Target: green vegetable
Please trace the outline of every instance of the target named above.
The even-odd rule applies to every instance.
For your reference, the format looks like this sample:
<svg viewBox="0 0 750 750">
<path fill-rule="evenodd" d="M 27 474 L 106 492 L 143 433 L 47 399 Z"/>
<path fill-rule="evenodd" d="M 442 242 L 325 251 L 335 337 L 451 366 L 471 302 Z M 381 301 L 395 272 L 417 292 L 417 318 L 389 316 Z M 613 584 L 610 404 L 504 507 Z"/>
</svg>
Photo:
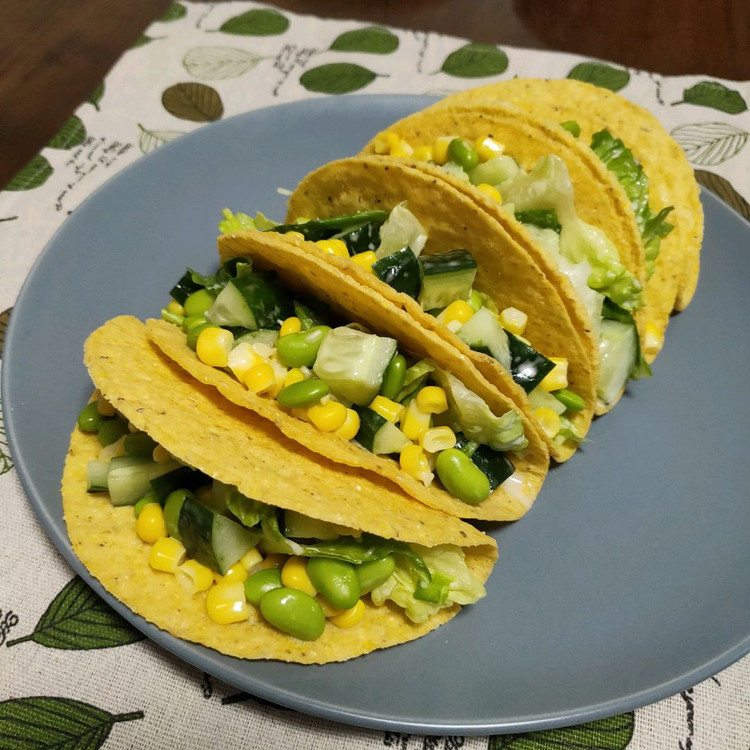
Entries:
<svg viewBox="0 0 750 750">
<path fill-rule="evenodd" d="M 177 462 L 157 463 L 148 459 L 123 456 L 114 458 L 110 462 L 110 467 L 107 479 L 107 487 L 112 504 L 116 506 L 127 505 L 133 505 L 152 490 L 151 480 L 161 475 L 172 471 L 178 466 Z"/>
<path fill-rule="evenodd" d="M 188 296 L 183 306 L 186 316 L 203 316 L 210 308 L 213 304 L 215 298 L 205 287 L 197 290 Z"/>
<path fill-rule="evenodd" d="M 293 231 L 303 234 L 307 241 L 317 241 L 322 239 L 337 238 L 343 239 L 349 247 L 346 236 L 353 233 L 360 232 L 366 227 L 371 227 L 370 232 L 380 227 L 387 218 L 389 213 L 379 210 L 373 210 L 321 219 L 314 219 L 307 221 L 280 225 L 273 227 L 274 231 L 282 233 Z M 359 243 L 360 237 L 352 238 L 354 244 Z"/>
<path fill-rule="evenodd" d="M 244 585 L 245 595 L 248 602 L 255 606 L 259 606 L 262 599 L 270 590 L 282 588 L 281 575 L 281 570 L 278 568 L 268 568 L 254 573 L 247 578 Z"/>
<path fill-rule="evenodd" d="M 131 456 L 149 458 L 153 455 L 153 451 L 157 446 L 156 442 L 146 433 L 142 432 L 134 432 L 126 435 L 123 447 L 126 455 Z"/>
<path fill-rule="evenodd" d="M 98 437 L 102 446 L 107 446 L 117 441 L 128 433 L 128 427 L 126 422 L 118 417 L 108 419 L 103 419 L 98 430 Z"/>
<path fill-rule="evenodd" d="M 435 370 L 434 364 L 428 360 L 420 360 L 408 368 L 405 375 L 404 383 L 395 400 L 401 403 L 408 401 L 422 387 L 430 373 Z"/>
<path fill-rule="evenodd" d="M 577 394 L 567 389 L 560 389 L 552 392 L 552 395 L 565 406 L 568 411 L 577 412 L 583 410 L 585 407 L 585 400 Z"/>
<path fill-rule="evenodd" d="M 513 464 L 506 453 L 493 450 L 487 446 L 467 441 L 462 435 L 455 447 L 465 453 L 477 467 L 488 479 L 491 493 L 493 491 L 512 475 L 515 469 Z"/>
<path fill-rule="evenodd" d="M 405 382 L 407 367 L 406 358 L 402 355 L 396 354 L 391 360 L 385 370 L 382 383 L 379 394 L 391 400 L 395 400 Z"/>
<path fill-rule="evenodd" d="M 108 491 L 108 477 L 110 469 L 110 461 L 91 460 L 87 462 L 87 492 L 91 493 L 100 492 Z"/>
<path fill-rule="evenodd" d="M 457 330 L 456 335 L 473 350 L 486 353 L 493 357 L 506 371 L 510 372 L 512 366 L 509 340 L 508 336 L 496 317 L 488 308 L 482 307 L 465 323 Z"/>
<path fill-rule="evenodd" d="M 488 479 L 466 454 L 456 448 L 440 451 L 436 460 L 435 468 L 441 482 L 451 495 L 464 502 L 471 505 L 477 505 L 484 501 L 490 494 L 490 487 Z"/>
<path fill-rule="evenodd" d="M 164 517 L 165 523 L 169 536 L 173 537 L 181 541 L 181 536 L 179 530 L 179 519 L 183 503 L 187 497 L 196 500 L 195 496 L 190 490 L 184 489 L 178 489 L 173 491 L 168 495 L 164 504 Z"/>
<path fill-rule="evenodd" d="M 420 268 L 419 261 L 409 246 L 400 249 L 376 261 L 371 267 L 374 275 L 397 291 L 404 293 L 415 299 L 420 295 Z"/>
<path fill-rule="evenodd" d="M 458 165 L 467 172 L 471 171 L 479 163 L 479 156 L 476 148 L 469 142 L 461 138 L 455 138 L 450 141 L 447 151 L 448 159 Z"/>
<path fill-rule="evenodd" d="M 475 185 L 484 184 L 489 184 L 493 186 L 500 186 L 508 180 L 513 178 L 520 170 L 519 166 L 513 158 L 504 154 L 500 154 L 478 165 L 470 171 L 469 176 L 471 183 Z"/>
<path fill-rule="evenodd" d="M 516 211 L 514 215 L 515 219 L 521 223 L 526 224 L 531 224 L 541 229 L 551 229 L 559 235 L 562 228 L 554 209 L 533 209 L 535 210 Z"/>
<path fill-rule="evenodd" d="M 314 598 L 299 590 L 285 587 L 271 589 L 260 599 L 260 611 L 264 618 L 272 625 L 280 630 L 301 640 L 311 641 L 321 636 L 325 628 L 325 615 L 320 605 Z"/>
<path fill-rule="evenodd" d="M 223 212 L 224 219 L 219 223 L 218 228 L 221 234 L 228 234 L 239 231 L 256 230 L 264 231 L 269 230 L 277 226 L 274 222 L 268 219 L 261 213 L 256 214 L 255 218 L 243 213 L 234 214 L 228 209 L 224 209 Z"/>
<path fill-rule="evenodd" d="M 377 455 L 398 453 L 411 442 L 398 427 L 373 410 L 366 407 L 357 409 L 360 419 L 360 426 L 355 439 L 364 448 Z"/>
<path fill-rule="evenodd" d="M 282 388 L 277 395 L 277 401 L 283 407 L 291 408 L 308 407 L 315 405 L 325 396 L 330 392 L 330 388 L 324 381 L 317 379 L 311 379 L 301 381 Z"/>
<path fill-rule="evenodd" d="M 394 207 L 380 230 L 380 243 L 375 252 L 378 259 L 383 258 L 403 248 L 409 247 L 417 258 L 427 242 L 426 232 L 418 220 L 406 207 L 405 202 Z"/>
<path fill-rule="evenodd" d="M 142 510 L 146 505 L 159 502 L 158 501 L 151 492 L 136 502 L 133 507 L 136 520 L 139 517 Z"/>
<path fill-rule="evenodd" d="M 287 334 L 278 338 L 276 346 L 279 359 L 286 367 L 312 367 L 315 363 L 322 343 L 331 330 L 329 326 L 319 325 L 306 330 Z"/>
<path fill-rule="evenodd" d="M 77 422 L 79 428 L 85 432 L 97 432 L 103 423 L 104 419 L 98 410 L 97 402 L 93 401 L 85 405 L 79 414 Z"/>
<path fill-rule="evenodd" d="M 576 138 L 580 136 L 581 131 L 580 126 L 577 122 L 573 121 L 566 121 L 561 123 L 560 122 L 560 126 Z"/>
<path fill-rule="evenodd" d="M 439 604 L 443 604 L 447 601 L 450 591 L 451 577 L 442 573 L 438 572 L 432 575 L 432 579 L 429 583 L 419 582 L 414 592 L 414 598 L 418 600 Z"/>
<path fill-rule="evenodd" d="M 511 362 L 510 369 L 513 378 L 528 394 L 534 389 L 554 367 L 554 362 L 545 357 L 524 341 L 510 332 L 506 332 L 508 341 Z"/>
<path fill-rule="evenodd" d="M 388 555 L 380 559 L 361 563 L 355 566 L 355 571 L 358 579 L 360 590 L 360 594 L 364 595 L 387 580 L 394 572 L 396 565 L 395 557 L 392 555 Z"/>
<path fill-rule="evenodd" d="M 193 490 L 203 485 L 208 484 L 209 478 L 201 472 L 188 466 L 178 465 L 177 467 L 159 474 L 150 480 L 151 489 L 152 489 L 161 503 L 165 502 L 170 493 L 179 489 L 188 489 Z"/>
<path fill-rule="evenodd" d="M 422 286 L 419 296 L 419 303 L 424 310 L 429 310 L 446 307 L 452 302 L 458 300 L 466 300 L 470 295 L 476 274 L 477 268 L 477 262 L 468 250 L 461 249 L 421 256 L 419 262 L 422 278 Z"/>
<path fill-rule="evenodd" d="M 336 559 L 317 557 L 311 557 L 307 563 L 307 574 L 317 591 L 332 605 L 341 609 L 349 609 L 356 604 L 360 596 L 359 580 L 355 571 L 355 566 L 350 563 Z"/>
</svg>

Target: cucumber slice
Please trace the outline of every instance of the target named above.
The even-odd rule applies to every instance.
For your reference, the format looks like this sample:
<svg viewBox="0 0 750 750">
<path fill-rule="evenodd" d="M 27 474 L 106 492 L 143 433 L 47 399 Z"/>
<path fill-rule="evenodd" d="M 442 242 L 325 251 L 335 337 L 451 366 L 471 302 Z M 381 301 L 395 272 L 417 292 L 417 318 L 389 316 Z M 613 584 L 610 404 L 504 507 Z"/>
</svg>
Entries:
<svg viewBox="0 0 750 750">
<path fill-rule="evenodd" d="M 405 247 L 376 261 L 372 266 L 373 273 L 384 282 L 396 290 L 406 294 L 416 299 L 420 293 L 420 266 L 419 261 L 413 252 L 409 247 Z"/>
<path fill-rule="evenodd" d="M 511 361 L 510 348 L 507 334 L 495 316 L 488 308 L 482 307 L 465 323 L 457 330 L 457 336 L 474 350 L 486 353 L 496 359 L 507 372 L 511 370 Z"/>
<path fill-rule="evenodd" d="M 398 427 L 373 410 L 366 408 L 357 409 L 360 419 L 360 427 L 355 439 L 365 448 L 371 452 L 378 455 L 394 453 L 398 453 L 411 442 Z"/>
<path fill-rule="evenodd" d="M 350 227 L 339 233 L 333 235 L 332 239 L 339 239 L 345 242 L 349 251 L 350 255 L 368 251 L 373 251 L 380 245 L 380 229 L 385 219 L 377 221 L 369 221 L 365 223 Z M 386 216 L 385 211 L 382 215 Z"/>
<path fill-rule="evenodd" d="M 172 470 L 163 473 L 154 477 L 150 483 L 150 488 L 154 493 L 158 501 L 163 504 L 169 494 L 175 490 L 180 489 L 196 490 L 199 486 L 208 484 L 211 480 L 203 473 L 190 467 L 177 464 Z"/>
<path fill-rule="evenodd" d="M 529 394 L 554 367 L 554 362 L 545 357 L 524 341 L 510 332 L 506 332 L 508 338 L 511 360 L 510 370 L 514 381 L 522 387 Z"/>
<path fill-rule="evenodd" d="M 108 478 L 111 461 L 102 461 L 92 460 L 87 462 L 87 492 L 92 493 L 106 491 L 108 490 Z"/>
<path fill-rule="evenodd" d="M 464 248 L 447 252 L 420 256 L 419 261 L 422 277 L 422 286 L 419 296 L 419 303 L 424 310 L 429 310 L 446 307 L 455 300 L 465 300 L 469 297 L 476 274 L 477 264 L 473 256 Z"/>
<path fill-rule="evenodd" d="M 206 320 L 219 326 L 240 327 L 252 330 L 278 327 L 283 320 L 291 315 L 293 310 L 292 303 L 276 282 L 271 274 L 244 272 L 239 276 L 230 280 L 219 294 L 211 307 L 206 313 Z"/>
<path fill-rule="evenodd" d="M 364 333 L 353 328 L 339 327 L 328 332 L 320 346 L 313 370 L 318 377 L 327 383 L 334 394 L 350 402 L 360 405 L 368 405 L 378 393 L 381 387 L 385 370 L 397 349 L 397 343 L 395 339 Z"/>
<path fill-rule="evenodd" d="M 481 184 L 488 184 L 497 186 L 516 175 L 520 169 L 518 164 L 512 157 L 501 154 L 492 158 L 487 161 L 477 165 L 469 173 L 469 178 L 472 184 L 476 185 Z"/>
<path fill-rule="evenodd" d="M 612 320 L 601 320 L 599 340 L 600 366 L 600 379 L 597 388 L 597 394 L 600 400 L 606 405 L 611 403 L 625 386 L 636 360 L 638 343 L 636 330 L 632 325 Z"/>
<path fill-rule="evenodd" d="M 188 555 L 203 564 L 223 574 L 258 543 L 261 535 L 260 530 L 247 528 L 226 517 L 212 511 L 191 497 L 186 497 L 181 508 L 178 522 L 179 532 Z"/>
<path fill-rule="evenodd" d="M 256 343 L 260 343 L 271 347 L 275 347 L 279 334 L 279 329 L 259 329 L 257 330 L 252 330 L 237 337 L 232 344 L 232 348 L 236 348 L 240 343 L 247 343 L 251 345 Z"/>
<path fill-rule="evenodd" d="M 120 457 L 112 459 L 108 477 L 108 489 L 112 504 L 116 506 L 133 505 L 144 496 L 152 490 L 151 481 L 155 478 L 174 470 L 180 465 L 176 462 L 157 463 L 148 459 L 125 457 Z"/>
<path fill-rule="evenodd" d="M 315 519 L 295 511 L 286 510 L 284 514 L 284 522 L 285 536 L 297 539 L 311 539 L 323 541 L 329 541 L 337 539 L 340 535 L 335 525 L 321 520 Z"/>
</svg>

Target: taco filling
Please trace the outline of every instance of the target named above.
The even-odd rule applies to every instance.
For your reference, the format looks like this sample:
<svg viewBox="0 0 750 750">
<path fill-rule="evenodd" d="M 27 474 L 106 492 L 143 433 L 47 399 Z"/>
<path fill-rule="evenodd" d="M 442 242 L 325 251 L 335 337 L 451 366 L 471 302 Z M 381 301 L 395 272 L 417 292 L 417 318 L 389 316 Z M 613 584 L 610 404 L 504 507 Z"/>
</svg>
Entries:
<svg viewBox="0 0 750 750">
<path fill-rule="evenodd" d="M 172 301 L 162 312 L 162 318 L 184 329 L 187 344 L 203 364 L 228 371 L 253 394 L 272 400 L 287 414 L 310 423 L 322 433 L 334 434 L 377 455 L 394 457 L 402 470 L 428 488 L 434 481 L 460 502 L 478 506 L 515 474 L 513 455 L 529 445 L 519 412 L 510 409 L 498 417 L 483 399 L 430 359 L 412 360 L 400 351 L 397 339 L 372 333 L 360 326 L 340 319 L 313 298 L 302 299 L 285 288 L 274 273 L 254 270 L 250 260 L 236 257 L 224 263 L 215 275 L 207 276 L 188 270 L 171 291 Z M 549 378 L 549 368 L 537 379 Z"/>
<path fill-rule="evenodd" d="M 463 248 L 426 255 L 420 254 L 428 239 L 426 231 L 404 202 L 389 211 L 366 211 L 323 219 L 302 220 L 289 224 L 276 224 L 260 214 L 254 217 L 225 210 L 219 229 L 223 234 L 251 229 L 281 233 L 316 243 L 323 251 L 349 259 L 397 291 L 413 297 L 425 312 L 431 314 L 473 350 L 491 356 L 527 394 L 536 420 L 549 439 L 560 445 L 567 441 L 578 442 L 583 439 L 570 419 L 585 407 L 585 400 L 568 387 L 568 361 L 565 357 L 546 356 L 535 349 L 523 336 L 528 320 L 528 313 L 513 306 L 500 311 L 489 297 L 472 288 L 478 264 L 471 252 Z"/>
<path fill-rule="evenodd" d="M 570 282 L 587 311 L 597 337 L 601 366 L 597 396 L 605 406 L 613 402 L 624 388 L 628 380 L 650 375 L 650 370 L 642 354 L 637 330 L 632 314 L 644 305 L 643 285 L 620 261 L 617 248 L 604 231 L 583 221 L 576 213 L 573 186 L 564 161 L 555 155 L 542 156 L 528 172 L 511 156 L 504 153 L 504 145 L 489 135 L 473 143 L 460 137 L 439 136 L 432 146 L 413 147 L 397 134 L 388 131 L 375 138 L 374 145 L 376 153 L 413 159 L 441 167 L 446 173 L 470 183 L 509 212 L 528 230 L 532 237 Z M 670 228 L 662 221 L 669 208 L 654 217 L 649 214 L 647 185 L 645 189 L 646 202 L 640 213 L 640 223 L 648 237 L 652 269 L 659 241 Z M 632 174 L 624 164 L 624 151 L 603 134 L 597 134 L 602 149 L 606 148 L 621 167 L 619 171 L 626 180 Z M 628 194 L 635 201 L 635 191 L 644 192 L 642 169 Z"/>
</svg>

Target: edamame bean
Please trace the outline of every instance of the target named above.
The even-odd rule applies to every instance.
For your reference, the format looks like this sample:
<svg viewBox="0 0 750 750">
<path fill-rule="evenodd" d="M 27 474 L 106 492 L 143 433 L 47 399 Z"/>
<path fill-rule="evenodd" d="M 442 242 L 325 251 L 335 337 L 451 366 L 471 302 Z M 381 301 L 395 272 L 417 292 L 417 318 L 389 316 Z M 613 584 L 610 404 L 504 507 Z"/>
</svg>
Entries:
<svg viewBox="0 0 750 750">
<path fill-rule="evenodd" d="M 96 401 L 92 401 L 82 408 L 79 414 L 77 422 L 80 429 L 86 432 L 97 432 L 101 426 L 104 420 L 98 410 Z"/>
<path fill-rule="evenodd" d="M 186 489 L 178 489 L 171 492 L 167 497 L 164 506 L 164 519 L 168 534 L 180 541 L 182 540 L 179 530 L 179 519 L 183 504 L 185 499 L 189 497 L 195 499 L 195 495 L 190 491 Z"/>
<path fill-rule="evenodd" d="M 124 443 L 125 454 L 134 457 L 151 457 L 157 444 L 147 433 L 141 432 L 134 432 L 126 436 Z"/>
<path fill-rule="evenodd" d="M 404 355 L 396 354 L 391 360 L 385 369 L 379 394 L 389 399 L 394 400 L 402 388 L 405 380 L 407 365 Z"/>
<path fill-rule="evenodd" d="M 182 329 L 187 332 L 194 327 L 208 322 L 204 315 L 200 314 L 201 315 L 196 315 L 188 316 L 184 317 L 181 324 Z"/>
<path fill-rule="evenodd" d="M 307 567 L 307 573 L 311 581 L 320 594 L 332 605 L 341 609 L 349 609 L 355 605 L 360 596 L 360 590 L 359 581 L 353 564 L 341 560 L 313 557 L 308 560 Z"/>
<path fill-rule="evenodd" d="M 313 597 L 299 590 L 281 586 L 266 593 L 260 601 L 260 611 L 264 618 L 271 624 L 280 630 L 301 640 L 314 640 L 321 636 L 325 628 L 325 615 L 321 606 Z"/>
<path fill-rule="evenodd" d="M 277 400 L 280 405 L 289 408 L 309 407 L 315 405 L 325 396 L 331 391 L 328 384 L 321 380 L 317 379 L 311 379 L 309 380 L 303 380 L 285 387 L 281 389 L 277 395 Z"/>
<path fill-rule="evenodd" d="M 325 336 L 330 330 L 329 326 L 318 325 L 309 329 L 279 337 L 276 344 L 279 359 L 286 367 L 312 367 L 315 362 L 320 346 Z"/>
<path fill-rule="evenodd" d="M 210 327 L 219 327 L 207 322 L 199 323 L 189 328 L 186 332 L 186 340 L 188 347 L 195 351 L 197 344 L 197 340 L 203 330 Z"/>
<path fill-rule="evenodd" d="M 139 517 L 141 512 L 145 506 L 149 504 L 159 502 L 154 493 L 149 493 L 136 502 L 133 507 L 136 520 Z"/>
<path fill-rule="evenodd" d="M 450 161 L 455 162 L 467 172 L 474 168 L 478 164 L 479 158 L 477 150 L 472 144 L 465 140 L 460 138 L 454 138 L 448 145 L 447 153 Z"/>
<path fill-rule="evenodd" d="M 458 449 L 452 448 L 441 452 L 437 458 L 435 467 L 441 482 L 451 495 L 468 504 L 477 505 L 486 499 L 490 493 L 490 483 L 487 477 L 471 460 L 465 453 Z"/>
<path fill-rule="evenodd" d="M 280 568 L 269 568 L 255 572 L 247 578 L 244 585 L 246 599 L 250 603 L 257 607 L 263 598 L 269 591 L 282 587 Z"/>
<path fill-rule="evenodd" d="M 213 305 L 214 299 L 213 295 L 206 289 L 199 289 L 188 296 L 183 306 L 186 316 L 203 315 Z"/>
<path fill-rule="evenodd" d="M 585 407 L 585 400 L 577 394 L 567 389 L 560 389 L 552 392 L 552 395 L 565 406 L 567 410 L 575 412 L 583 410 Z"/>
<path fill-rule="evenodd" d="M 396 565 L 394 555 L 389 555 L 378 560 L 362 563 L 355 566 L 355 570 L 359 581 L 360 589 L 360 595 L 365 595 L 384 582 L 393 574 Z"/>
<path fill-rule="evenodd" d="M 128 433 L 128 428 L 126 422 L 116 417 L 103 420 L 99 428 L 98 433 L 99 440 L 102 446 L 106 446 L 115 442 Z"/>
</svg>

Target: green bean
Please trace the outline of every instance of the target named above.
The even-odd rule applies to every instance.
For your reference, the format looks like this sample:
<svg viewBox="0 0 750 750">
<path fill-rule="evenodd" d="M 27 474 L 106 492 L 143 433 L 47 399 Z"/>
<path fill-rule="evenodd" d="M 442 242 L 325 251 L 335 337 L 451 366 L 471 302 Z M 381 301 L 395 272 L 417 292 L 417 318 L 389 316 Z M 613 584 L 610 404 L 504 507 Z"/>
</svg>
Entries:
<svg viewBox="0 0 750 750">
<path fill-rule="evenodd" d="M 179 531 L 179 519 L 183 503 L 187 497 L 195 499 L 195 495 L 190 491 L 186 489 L 178 489 L 171 492 L 167 497 L 164 506 L 164 519 L 168 534 L 181 542 L 181 535 Z"/>
<path fill-rule="evenodd" d="M 157 445 L 155 441 L 145 432 L 134 432 L 126 436 L 124 443 L 125 454 L 129 456 L 147 458 L 152 456 L 153 452 Z"/>
<path fill-rule="evenodd" d="M 583 398 L 574 392 L 567 389 L 560 389 L 552 392 L 552 395 L 564 405 L 568 411 L 577 412 L 583 410 L 585 407 L 585 402 Z"/>
<path fill-rule="evenodd" d="M 98 434 L 99 440 L 102 446 L 106 446 L 115 442 L 128 433 L 128 427 L 126 423 L 118 417 L 108 419 L 104 419 L 99 427 Z"/>
<path fill-rule="evenodd" d="M 207 328 L 212 327 L 219 327 L 207 322 L 206 322 L 194 325 L 187 330 L 186 335 L 187 344 L 191 349 L 195 350 L 197 345 L 197 340 L 201 332 Z"/>
<path fill-rule="evenodd" d="M 455 138 L 449 142 L 447 152 L 449 160 L 455 162 L 467 172 L 474 168 L 478 164 L 479 156 L 477 150 L 470 142 L 460 138 Z"/>
<path fill-rule="evenodd" d="M 394 400 L 403 386 L 405 379 L 407 367 L 406 359 L 403 355 L 397 354 L 390 361 L 385 370 L 379 393 L 386 398 Z"/>
<path fill-rule="evenodd" d="M 207 289 L 199 289 L 188 296 L 183 306 L 186 316 L 203 315 L 213 304 L 214 300 L 213 296 Z"/>
<path fill-rule="evenodd" d="M 350 563 L 340 560 L 328 558 L 313 558 L 308 559 L 307 568 L 307 573 L 311 581 L 320 594 L 332 605 L 341 609 L 349 609 L 356 604 L 360 596 L 360 588 L 355 566 Z"/>
<path fill-rule="evenodd" d="M 355 570 L 359 581 L 360 589 L 360 595 L 367 594 L 375 588 L 383 583 L 393 574 L 396 565 L 394 555 L 388 555 L 380 559 L 355 565 Z"/>
<path fill-rule="evenodd" d="M 280 405 L 289 408 L 307 407 L 315 405 L 325 396 L 331 391 L 328 384 L 321 380 L 315 378 L 308 380 L 303 380 L 285 387 L 281 389 L 277 395 L 277 400 Z"/>
<path fill-rule="evenodd" d="M 490 483 L 487 477 L 471 460 L 468 456 L 459 449 L 453 448 L 441 452 L 437 458 L 435 467 L 440 480 L 449 493 L 461 501 L 472 505 L 476 505 L 484 501 L 490 494 Z"/>
<path fill-rule="evenodd" d="M 97 432 L 101 426 L 104 420 L 98 410 L 96 401 L 92 401 L 82 408 L 79 414 L 77 423 L 81 430 L 87 432 Z"/>
<path fill-rule="evenodd" d="M 286 367 L 312 367 L 315 362 L 319 348 L 330 327 L 320 325 L 305 330 L 279 337 L 276 346 L 279 359 Z"/>
<path fill-rule="evenodd" d="M 135 503 L 133 507 L 136 519 L 139 517 L 142 510 L 145 506 L 149 504 L 158 502 L 158 500 L 155 495 L 156 494 L 150 492 L 142 498 Z"/>
<path fill-rule="evenodd" d="M 321 606 L 313 597 L 299 590 L 286 587 L 280 587 L 267 592 L 260 601 L 260 611 L 264 618 L 271 624 L 280 630 L 302 640 L 314 640 L 321 636 L 325 628 L 325 615 Z"/>
<path fill-rule="evenodd" d="M 261 600 L 269 591 L 282 587 L 280 568 L 268 568 L 254 573 L 247 578 L 244 585 L 245 590 L 245 594 L 247 601 L 255 606 L 259 605 Z"/>
</svg>

